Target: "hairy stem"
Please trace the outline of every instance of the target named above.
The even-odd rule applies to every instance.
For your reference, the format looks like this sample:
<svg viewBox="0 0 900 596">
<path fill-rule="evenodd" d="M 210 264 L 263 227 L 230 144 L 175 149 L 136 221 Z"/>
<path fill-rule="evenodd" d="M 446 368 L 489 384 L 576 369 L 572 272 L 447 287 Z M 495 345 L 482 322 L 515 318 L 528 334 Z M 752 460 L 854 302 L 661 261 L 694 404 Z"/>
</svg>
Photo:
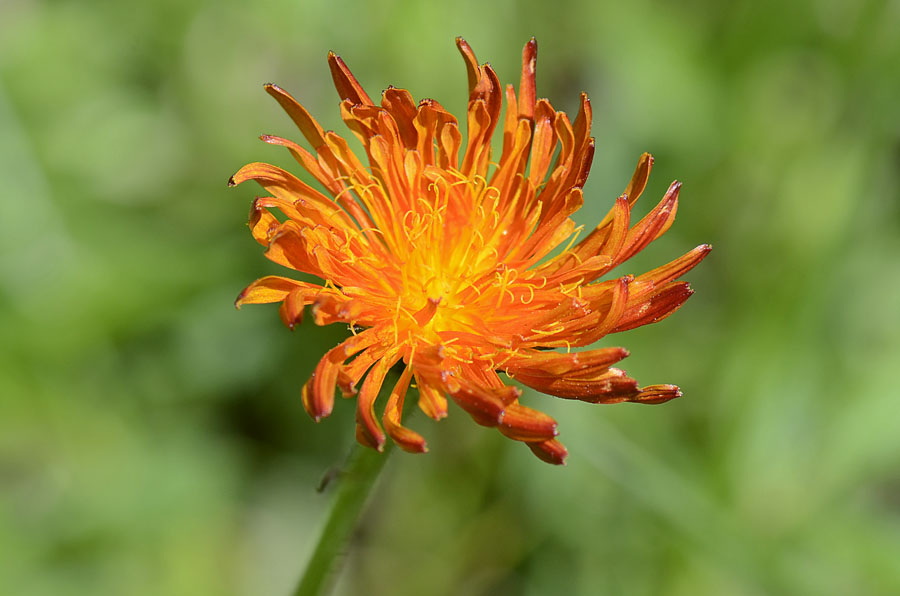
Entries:
<svg viewBox="0 0 900 596">
<path fill-rule="evenodd" d="M 313 553 L 294 593 L 295 596 L 322 596 L 329 593 L 334 584 L 346 552 L 348 543 L 357 525 L 369 496 L 386 461 L 392 445 L 389 440 L 383 454 L 356 444 L 344 468 L 340 473 L 334 502 L 327 521 Z"/>
</svg>

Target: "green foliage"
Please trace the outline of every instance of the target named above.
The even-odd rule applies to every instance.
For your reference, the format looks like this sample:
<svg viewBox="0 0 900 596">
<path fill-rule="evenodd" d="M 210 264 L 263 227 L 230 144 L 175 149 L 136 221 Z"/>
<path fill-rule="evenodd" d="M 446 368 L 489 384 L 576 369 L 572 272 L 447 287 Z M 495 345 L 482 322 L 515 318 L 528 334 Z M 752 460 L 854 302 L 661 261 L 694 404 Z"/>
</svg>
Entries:
<svg viewBox="0 0 900 596">
<path fill-rule="evenodd" d="M 523 399 L 555 415 L 572 456 L 566 469 L 540 464 L 526 449 L 472 423 L 458 408 L 440 425 L 418 416 L 410 424 L 429 439 L 428 456 L 394 453 L 336 591 L 342 594 L 730 594 L 900 594 L 900 439 L 895 374 L 900 357 L 900 177 L 897 166 L 900 147 L 900 11 L 895 3 L 846 1 L 754 2 L 471 2 L 209 2 L 197 0 L 139 3 L 9 0 L 0 7 L 0 416 L 0 592 L 32 596 L 99 594 L 286 594 L 310 552 L 331 494 L 314 491 L 324 473 L 341 463 L 352 440 L 353 402 L 338 403 L 333 417 L 316 426 L 302 411 L 298 391 L 320 355 L 346 331 L 305 324 L 292 334 L 280 327 L 275 307 L 230 307 L 239 290 L 255 278 L 275 271 L 243 226 L 254 188 L 225 189 L 228 176 L 249 160 L 289 164 L 289 156 L 254 140 L 262 132 L 300 138 L 261 85 L 273 81 L 294 93 L 327 128 L 342 129 L 324 55 L 338 51 L 373 95 L 390 83 L 438 100 L 459 115 L 465 106 L 465 72 L 452 40 L 462 34 L 505 82 L 518 82 L 519 49 L 532 34 L 539 39 L 538 88 L 559 109 L 572 110 L 582 89 L 592 96 L 598 149 L 579 222 L 598 222 L 627 181 L 641 150 L 657 156 L 645 210 L 676 176 L 685 183 L 677 223 L 628 266 L 638 273 L 709 241 L 716 249 L 688 278 L 698 293 L 667 321 L 609 339 L 632 350 L 624 368 L 643 383 L 678 383 L 686 397 L 661 407 L 597 407 L 530 394 Z"/>
</svg>

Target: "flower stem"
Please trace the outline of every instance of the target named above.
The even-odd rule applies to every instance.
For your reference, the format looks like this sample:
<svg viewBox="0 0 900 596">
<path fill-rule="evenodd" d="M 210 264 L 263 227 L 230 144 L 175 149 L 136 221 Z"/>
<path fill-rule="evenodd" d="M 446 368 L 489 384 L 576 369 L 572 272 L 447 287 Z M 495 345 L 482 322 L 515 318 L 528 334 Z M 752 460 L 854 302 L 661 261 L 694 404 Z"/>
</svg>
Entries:
<svg viewBox="0 0 900 596">
<path fill-rule="evenodd" d="M 328 518 L 314 551 L 295 591 L 293 596 L 322 596 L 330 592 L 342 563 L 347 546 L 371 492 L 393 446 L 389 441 L 385 446 L 383 454 L 355 443 L 344 469 L 340 473 L 335 499 Z"/>
</svg>

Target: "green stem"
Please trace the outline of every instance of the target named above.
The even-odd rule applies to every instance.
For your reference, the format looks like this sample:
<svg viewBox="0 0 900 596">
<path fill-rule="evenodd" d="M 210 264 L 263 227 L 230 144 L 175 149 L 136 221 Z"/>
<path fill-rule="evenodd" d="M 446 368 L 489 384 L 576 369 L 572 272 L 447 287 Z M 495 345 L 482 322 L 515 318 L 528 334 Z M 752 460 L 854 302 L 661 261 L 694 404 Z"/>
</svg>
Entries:
<svg viewBox="0 0 900 596">
<path fill-rule="evenodd" d="M 383 453 L 355 444 L 349 459 L 339 478 L 334 502 L 327 521 L 313 553 L 295 591 L 293 596 L 322 596 L 328 593 L 332 588 L 343 559 L 343 554 L 351 537 L 370 494 L 391 450 L 392 444 L 389 440 Z"/>
</svg>

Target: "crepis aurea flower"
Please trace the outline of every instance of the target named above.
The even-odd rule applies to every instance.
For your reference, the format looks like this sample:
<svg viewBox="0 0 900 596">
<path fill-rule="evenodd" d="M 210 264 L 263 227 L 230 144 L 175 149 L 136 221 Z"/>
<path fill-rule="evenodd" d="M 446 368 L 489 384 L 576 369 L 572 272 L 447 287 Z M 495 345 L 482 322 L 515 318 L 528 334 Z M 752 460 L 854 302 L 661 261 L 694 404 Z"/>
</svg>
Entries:
<svg viewBox="0 0 900 596">
<path fill-rule="evenodd" d="M 448 396 L 477 422 L 525 444 L 543 461 L 561 465 L 568 451 L 556 438 L 557 422 L 548 415 L 519 403 L 521 390 L 506 383 L 499 373 L 546 394 L 593 403 L 661 403 L 682 395 L 676 385 L 641 386 L 614 365 L 629 353 L 618 347 L 573 351 L 616 333 L 661 320 L 679 308 L 692 293 L 687 283 L 676 279 L 699 263 L 711 249 L 704 244 L 671 262 L 646 273 L 596 281 L 666 232 L 675 218 L 681 183 L 674 182 L 656 207 L 634 224 L 631 210 L 646 186 L 654 158 L 643 153 L 628 186 L 599 225 L 576 243 L 582 230 L 570 217 L 583 204 L 583 191 L 594 152 L 589 99 L 582 93 L 575 122 L 535 94 L 536 41 L 532 39 L 524 46 L 519 90 L 501 84 L 490 64 L 479 65 L 468 43 L 456 40 L 467 70 L 469 94 L 465 142 L 456 118 L 434 99 L 415 102 L 408 91 L 390 86 L 376 105 L 337 54 L 327 55 L 344 122 L 365 148 L 368 167 L 350 149 L 344 138 L 322 128 L 292 96 L 272 83 L 265 86 L 298 127 L 313 151 L 281 137 L 263 135 L 262 141 L 285 147 L 322 188 L 318 190 L 273 164 L 251 163 L 238 170 L 229 185 L 255 179 L 269 194 L 254 200 L 248 225 L 272 262 L 325 280 L 322 285 L 274 275 L 256 280 L 239 295 L 236 305 L 281 302 L 280 317 L 290 329 L 300 322 L 307 305 L 316 324 L 345 323 L 353 334 L 325 354 L 301 392 L 305 409 L 317 422 L 331 413 L 337 388 L 346 397 L 356 396 L 356 436 L 362 444 L 381 450 L 388 434 L 404 451 L 426 452 L 425 438 L 402 424 L 403 402 L 412 383 L 418 388 L 418 407 L 436 421 L 448 415 Z M 374 405 L 390 368 L 403 363 L 379 421 Z M 492 138 L 499 129 L 503 148 L 498 161 L 492 161 Z"/>
</svg>

